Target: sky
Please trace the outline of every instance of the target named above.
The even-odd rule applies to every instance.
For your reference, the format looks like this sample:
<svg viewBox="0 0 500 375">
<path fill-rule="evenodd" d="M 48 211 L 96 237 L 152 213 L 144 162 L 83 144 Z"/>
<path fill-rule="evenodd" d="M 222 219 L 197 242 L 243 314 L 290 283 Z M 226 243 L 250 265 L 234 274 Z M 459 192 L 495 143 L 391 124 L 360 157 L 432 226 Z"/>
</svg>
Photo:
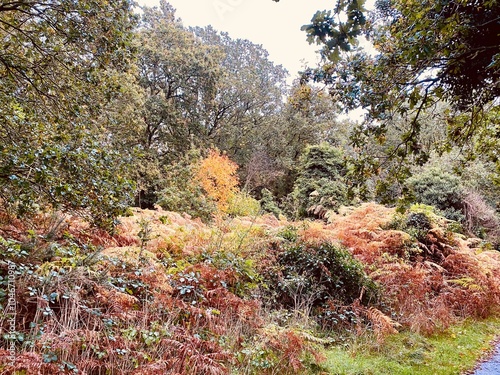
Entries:
<svg viewBox="0 0 500 375">
<path fill-rule="evenodd" d="M 283 65 L 290 73 L 289 81 L 297 76 L 297 72 L 304 67 L 304 61 L 314 66 L 318 58 L 317 50 L 319 46 L 307 44 L 305 32 L 300 30 L 301 26 L 309 23 L 317 10 L 333 9 L 336 0 L 281 0 L 277 3 L 271 0 L 167 0 L 177 11 L 177 16 L 181 18 L 185 26 L 202 26 L 212 25 L 216 30 L 228 32 L 232 38 L 238 38 L 247 39 L 256 44 L 261 44 L 269 53 L 269 59 L 277 65 Z M 159 5 L 159 0 L 138 0 L 138 4 L 152 6 Z"/>
</svg>

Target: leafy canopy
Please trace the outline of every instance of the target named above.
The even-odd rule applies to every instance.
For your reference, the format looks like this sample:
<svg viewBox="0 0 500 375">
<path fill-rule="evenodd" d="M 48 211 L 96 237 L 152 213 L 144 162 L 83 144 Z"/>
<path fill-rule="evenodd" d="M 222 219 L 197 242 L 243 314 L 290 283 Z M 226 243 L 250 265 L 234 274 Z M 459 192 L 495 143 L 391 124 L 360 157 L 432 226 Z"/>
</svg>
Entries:
<svg viewBox="0 0 500 375">
<path fill-rule="evenodd" d="M 368 137 L 375 136 L 382 140 L 381 134 L 385 133 L 393 118 L 397 116 L 410 125 L 408 130 L 402 134 L 400 144 L 390 150 L 391 156 L 403 158 L 410 154 L 418 155 L 416 161 L 423 163 L 428 159 L 419 144 L 423 114 L 432 111 L 439 102 L 444 101 L 450 105 L 447 115 L 447 122 L 441 123 L 448 131 L 446 142 L 451 146 L 455 144 L 478 143 L 486 144 L 488 150 L 498 148 L 497 121 L 490 113 L 498 111 L 500 67 L 500 46 L 498 42 L 500 31 L 500 8 L 497 0 L 486 1 L 446 0 L 428 1 L 400 0 L 378 0 L 373 11 L 367 12 L 364 8 L 364 2 L 356 0 L 338 0 L 334 12 L 328 11 L 317 12 L 310 23 L 304 26 L 309 41 L 322 46 L 323 65 L 318 69 L 310 69 L 305 72 L 304 78 L 327 84 L 333 97 L 347 111 L 360 107 L 366 109 L 366 122 L 353 134 L 353 143 L 358 147 L 362 147 Z M 369 54 L 357 45 L 363 35 L 376 49 L 375 54 Z M 498 162 L 497 153 L 491 158 Z"/>
<path fill-rule="evenodd" d="M 139 145 L 144 156 L 136 169 L 136 179 L 140 187 L 137 202 L 144 207 L 152 207 L 159 197 L 165 203 L 165 195 L 161 191 L 170 187 L 169 174 L 162 171 L 170 164 L 174 164 L 193 147 L 203 150 L 213 147 L 223 150 L 233 160 L 243 166 L 248 165 L 255 149 L 260 147 L 260 135 L 268 125 L 270 118 L 280 111 L 285 90 L 286 71 L 280 66 L 276 66 L 269 60 L 267 50 L 246 40 L 233 39 L 226 33 L 219 33 L 210 26 L 203 28 L 186 28 L 175 14 L 175 8 L 162 0 L 159 7 L 144 8 L 140 26 L 136 33 L 139 42 L 137 78 L 144 95 L 144 101 L 139 116 L 143 130 L 137 137 Z M 246 168 L 240 173 L 244 177 Z"/>
<path fill-rule="evenodd" d="M 350 85 L 357 83 L 358 91 L 347 90 L 355 101 L 350 103 L 375 107 L 374 94 L 394 105 L 397 100 L 389 94 L 400 94 L 400 101 L 406 101 L 407 106 L 421 104 L 428 105 L 425 95 L 448 101 L 457 109 L 469 111 L 476 107 L 483 106 L 498 97 L 500 93 L 498 82 L 500 75 L 500 49 L 497 42 L 500 31 L 498 1 L 424 1 L 378 0 L 374 11 L 369 12 L 369 18 L 365 18 L 364 1 L 348 0 L 336 2 L 335 14 L 345 13 L 346 20 L 341 22 L 328 11 L 319 12 L 312 18 L 312 23 L 303 27 L 308 35 L 308 41 L 323 45 L 322 55 L 330 61 L 323 68 L 324 75 L 317 78 L 327 78 L 332 83 Z M 358 37 L 363 34 L 372 43 L 377 51 L 376 56 L 370 57 L 357 47 Z M 370 108 L 372 117 L 379 117 L 383 111 Z M 352 51 L 356 52 L 350 55 L 340 53 Z M 376 80 L 370 83 L 367 78 Z M 383 88 L 388 89 L 384 96 Z M 393 80 L 384 82 L 388 77 Z M 372 64 L 372 69 L 367 68 Z"/>
<path fill-rule="evenodd" d="M 131 41 L 135 18 L 132 12 L 132 3 L 127 0 L 84 0 L 24 1 L 3 2 L 0 6 L 0 109 L 0 196 L 2 205 L 18 214 L 29 213 L 48 206 L 55 208 L 89 212 L 96 223 L 107 227 L 122 208 L 126 206 L 131 187 L 124 177 L 124 166 L 126 159 L 116 153 L 110 146 L 110 138 L 104 129 L 113 121 L 114 114 L 103 115 L 120 90 L 120 77 L 129 69 L 133 56 Z"/>
</svg>

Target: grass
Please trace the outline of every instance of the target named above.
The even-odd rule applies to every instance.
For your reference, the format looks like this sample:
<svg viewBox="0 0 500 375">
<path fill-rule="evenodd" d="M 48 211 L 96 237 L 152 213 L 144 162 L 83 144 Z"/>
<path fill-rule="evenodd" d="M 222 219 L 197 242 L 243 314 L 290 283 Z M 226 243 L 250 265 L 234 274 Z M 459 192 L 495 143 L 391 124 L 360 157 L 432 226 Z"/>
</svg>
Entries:
<svg viewBox="0 0 500 375">
<path fill-rule="evenodd" d="M 415 333 L 405 332 L 389 337 L 384 344 L 377 344 L 375 340 L 367 338 L 359 338 L 349 345 L 347 350 L 340 346 L 331 348 L 325 353 L 327 358 L 323 365 L 324 369 L 328 374 L 337 375 L 434 375 L 457 375 L 466 373 L 474 368 L 478 361 L 486 355 L 491 349 L 492 341 L 500 331 L 500 317 L 483 321 L 468 321 L 454 326 L 442 333 L 426 337 Z"/>
</svg>

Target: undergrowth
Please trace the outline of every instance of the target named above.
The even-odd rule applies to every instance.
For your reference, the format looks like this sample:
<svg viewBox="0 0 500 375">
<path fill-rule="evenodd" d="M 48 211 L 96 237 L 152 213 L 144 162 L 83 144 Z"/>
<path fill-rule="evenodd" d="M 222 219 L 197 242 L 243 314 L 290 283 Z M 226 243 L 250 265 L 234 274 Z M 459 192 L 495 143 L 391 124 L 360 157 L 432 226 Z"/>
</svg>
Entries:
<svg viewBox="0 0 500 375">
<path fill-rule="evenodd" d="M 481 241 L 454 234 L 438 216 L 411 212 L 397 216 L 393 210 L 372 203 L 328 217 L 332 223 L 310 222 L 290 222 L 271 215 L 244 217 L 219 217 L 210 225 L 174 212 L 139 210 L 124 218 L 112 237 L 75 218 L 43 215 L 31 225 L 13 220 L 4 223 L 0 229 L 1 362 L 4 373 L 171 374 L 319 374 L 331 365 L 332 353 L 343 355 L 335 345 L 344 344 L 352 351 L 369 349 L 383 356 L 413 337 L 431 337 L 417 343 L 424 359 L 433 351 L 419 343 L 444 335 L 464 318 L 480 319 L 497 315 L 500 301 L 500 253 L 481 249 Z M 15 326 L 11 325 L 8 307 L 9 281 L 15 278 Z M 8 349 L 13 344 L 16 350 L 16 360 L 11 364 Z M 327 362 L 323 356 L 325 348 L 329 348 Z"/>
</svg>

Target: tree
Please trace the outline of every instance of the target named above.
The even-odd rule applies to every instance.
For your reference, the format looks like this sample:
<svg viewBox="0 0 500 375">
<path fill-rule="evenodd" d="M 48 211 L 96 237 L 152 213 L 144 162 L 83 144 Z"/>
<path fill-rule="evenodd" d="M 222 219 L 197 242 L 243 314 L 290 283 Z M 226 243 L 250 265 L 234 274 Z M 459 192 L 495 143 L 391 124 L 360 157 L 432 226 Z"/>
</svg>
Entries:
<svg viewBox="0 0 500 375">
<path fill-rule="evenodd" d="M 227 212 L 230 200 L 238 190 L 238 179 L 236 175 L 238 165 L 230 160 L 226 155 L 222 154 L 217 150 L 209 150 L 208 156 L 201 161 L 196 172 L 196 177 L 200 185 L 205 192 L 207 197 L 215 201 L 217 207 L 220 212 Z"/>
<path fill-rule="evenodd" d="M 408 179 L 406 183 L 410 189 L 411 195 L 416 202 L 433 206 L 441 211 L 446 218 L 453 220 L 460 221 L 464 219 L 463 212 L 464 209 L 463 200 L 465 193 L 464 189 L 461 183 L 460 178 L 441 169 L 433 168 L 428 168 Z"/>
<path fill-rule="evenodd" d="M 205 115 L 215 99 L 217 82 L 221 73 L 219 66 L 222 55 L 218 49 L 204 45 L 193 33 L 186 29 L 179 20 L 175 18 L 175 10 L 167 3 L 162 0 L 160 8 L 145 8 L 138 37 L 141 46 L 139 50 L 139 81 L 146 93 L 145 109 L 143 113 L 143 118 L 146 125 L 146 133 L 142 142 L 144 149 L 156 152 L 160 157 L 173 159 L 185 153 L 193 142 L 198 145 L 205 144 L 206 137 L 211 130 Z"/>
<path fill-rule="evenodd" d="M 245 165 L 250 158 L 255 144 L 256 135 L 264 129 L 268 117 L 279 112 L 285 92 L 286 71 L 280 66 L 275 66 L 268 58 L 268 53 L 262 47 L 245 40 L 231 38 L 225 33 L 218 33 L 212 27 L 186 29 L 175 15 L 175 10 L 167 2 L 162 2 L 159 8 L 144 8 L 143 19 L 138 33 L 140 42 L 139 55 L 138 78 L 145 95 L 145 104 L 142 117 L 145 128 L 141 141 L 141 147 L 145 155 L 143 165 L 138 167 L 137 179 L 142 191 L 140 201 L 143 206 L 152 206 L 157 198 L 156 193 L 167 187 L 168 183 L 164 179 L 169 177 L 161 170 L 167 165 L 175 161 L 193 146 L 202 149 L 218 147 L 241 165 Z"/>
<path fill-rule="evenodd" d="M 108 135 L 104 129 L 113 116 L 102 116 L 119 90 L 120 76 L 129 68 L 133 55 L 131 41 L 135 18 L 132 12 L 132 3 L 127 0 L 55 0 L 50 2 L 22 0 L 0 4 L 0 79 L 2 86 L 0 93 L 0 193 L 2 205 L 18 214 L 26 213 L 48 206 L 63 209 L 90 212 L 93 220 L 99 225 L 110 225 L 113 219 L 127 204 L 131 186 L 125 178 L 124 164 L 121 157 L 111 149 Z"/>
<path fill-rule="evenodd" d="M 256 45 L 248 40 L 231 38 L 226 32 L 219 33 L 210 26 L 205 28 L 196 28 L 192 30 L 205 45 L 222 51 L 223 57 L 220 62 L 221 72 L 219 79 L 216 85 L 216 95 L 212 105 L 206 113 L 208 134 L 210 141 L 229 154 L 231 158 L 241 165 L 246 165 L 255 150 L 256 144 L 256 139 L 260 139 L 259 135 L 269 125 L 269 118 L 274 116 L 283 109 L 283 98 L 286 93 L 286 81 L 287 71 L 280 65 L 275 65 L 269 58 L 268 52 L 260 45 Z"/>
<path fill-rule="evenodd" d="M 316 13 L 311 24 L 302 27 L 307 32 L 309 40 L 323 45 L 322 55 L 334 64 L 348 61 L 346 54 L 341 58 L 341 51 L 358 51 L 356 38 L 363 33 L 371 41 L 379 54 L 370 61 L 375 63 L 375 73 L 379 73 L 377 84 L 382 84 L 383 74 L 397 79 L 391 82 L 389 87 L 400 92 L 406 88 L 403 98 L 415 104 L 426 99 L 408 88 L 419 88 L 425 92 L 420 95 L 435 96 L 452 102 L 457 109 L 470 111 L 473 107 L 483 106 L 499 96 L 500 88 L 497 84 L 500 74 L 500 50 L 496 41 L 500 32 L 500 26 L 497 21 L 500 14 L 500 8 L 496 1 L 422 1 L 377 0 L 375 11 L 369 12 L 369 23 L 364 15 L 363 0 L 338 1 L 335 13 L 346 12 L 347 21 L 337 23 L 331 13 L 326 11 Z M 363 75 L 354 76 L 355 68 L 361 68 L 367 56 L 357 53 L 351 61 L 351 68 L 349 77 L 364 85 Z M 331 78 L 336 78 L 341 81 L 348 82 L 341 74 L 334 76 L 327 74 Z M 359 98 L 368 93 L 361 91 Z"/>
<path fill-rule="evenodd" d="M 144 102 L 140 115 L 142 133 L 137 134 L 136 143 L 139 149 L 139 162 L 136 167 L 134 179 L 139 187 L 135 203 L 144 208 L 152 208 L 156 202 L 158 193 L 170 185 L 166 181 L 169 177 L 163 169 L 180 158 L 193 147 L 208 148 L 207 135 L 210 130 L 208 126 L 208 111 L 213 105 L 216 91 L 215 87 L 221 73 L 219 66 L 222 53 L 216 48 L 206 46 L 176 18 L 174 7 L 162 0 L 159 8 L 143 8 L 142 20 L 137 31 L 138 48 L 137 79 L 144 96 Z"/>
<path fill-rule="evenodd" d="M 158 193 L 158 200 L 157 204 L 166 210 L 180 212 L 184 212 L 196 218 L 198 217 L 205 221 L 209 221 L 215 213 L 217 208 L 214 200 L 206 196 L 197 174 L 199 173 L 200 166 L 202 159 L 199 151 L 193 149 L 188 152 L 186 156 L 182 157 L 177 161 L 165 167 L 165 172 L 167 176 L 164 189 Z"/>
<path fill-rule="evenodd" d="M 498 111 L 497 100 L 500 94 L 500 48 L 497 41 L 500 34 L 500 8 L 497 1 L 424 1 L 380 0 L 376 2 L 376 10 L 366 13 L 361 0 L 339 0 L 333 13 L 328 11 L 316 13 L 310 24 L 302 27 L 307 33 L 309 41 L 323 45 L 324 65 L 319 69 L 307 71 L 304 77 L 327 83 L 333 96 L 347 111 L 361 106 L 367 110 L 366 122 L 353 136 L 354 145 L 361 147 L 367 136 L 379 137 L 384 134 L 391 119 L 397 115 L 403 117 L 410 125 L 408 130 L 402 134 L 400 144 L 391 150 L 391 156 L 403 158 L 412 153 L 421 156 L 415 160 L 423 164 L 428 156 L 421 149 L 419 139 L 422 127 L 422 114 L 433 110 L 437 103 L 444 101 L 450 104 L 447 121 L 441 125 L 448 128 L 447 141 L 450 145 L 481 142 L 498 148 L 498 135 L 493 129 L 497 128 L 496 121 L 489 113 Z M 366 36 L 378 52 L 371 56 L 357 46 L 360 35 Z M 343 12 L 345 17 L 336 17 Z"/>
<path fill-rule="evenodd" d="M 265 124 L 253 136 L 254 147 L 251 159 L 245 167 L 247 171 L 245 178 L 245 185 L 252 190 L 259 190 L 263 188 L 271 189 L 278 198 L 282 198 L 290 193 L 293 188 L 300 156 L 308 145 L 317 144 L 324 140 L 328 140 L 338 145 L 342 142 L 341 130 L 336 117 L 335 107 L 328 94 L 324 89 L 307 84 L 302 84 L 297 80 L 290 89 L 287 100 L 279 113 L 269 117 Z"/>
</svg>

